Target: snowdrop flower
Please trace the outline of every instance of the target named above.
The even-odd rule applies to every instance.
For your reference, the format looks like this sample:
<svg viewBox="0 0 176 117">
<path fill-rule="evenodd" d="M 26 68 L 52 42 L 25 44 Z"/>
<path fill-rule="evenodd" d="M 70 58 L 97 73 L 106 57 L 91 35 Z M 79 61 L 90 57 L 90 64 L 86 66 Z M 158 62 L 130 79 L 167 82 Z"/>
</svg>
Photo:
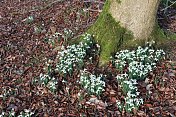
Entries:
<svg viewBox="0 0 176 117">
<path fill-rule="evenodd" d="M 89 47 L 90 49 L 90 47 L 92 43 L 91 36 L 90 34 L 86 34 L 82 43 L 81 41 L 80 44 L 76 45 L 75 44 L 65 47 L 67 48 L 63 47 L 62 48 L 60 53 L 59 51 L 57 57 L 58 55 L 59 62 L 56 66 L 56 70 L 60 72 L 60 73 L 65 75 L 69 73 L 71 76 L 70 72 L 71 74 L 73 70 L 73 67 L 77 67 L 75 66 L 77 65 L 81 67 L 83 62 L 84 57 L 86 56 L 86 52 Z"/>
<path fill-rule="evenodd" d="M 31 110 L 26 109 L 25 108 L 23 113 L 23 111 L 19 113 L 21 114 L 16 117 L 25 117 L 23 116 L 27 117 L 30 117 L 35 113 L 30 111 Z"/>
<path fill-rule="evenodd" d="M 0 117 L 4 117 L 5 116 L 5 112 L 2 112 L 0 115 Z"/>
<path fill-rule="evenodd" d="M 81 71 L 80 80 L 80 82 L 85 89 L 87 89 L 87 91 L 91 94 L 93 94 L 100 95 L 103 90 L 104 92 L 105 82 L 102 80 L 100 80 L 104 77 L 101 73 L 98 77 L 92 74 L 88 73 L 85 71 Z"/>
</svg>

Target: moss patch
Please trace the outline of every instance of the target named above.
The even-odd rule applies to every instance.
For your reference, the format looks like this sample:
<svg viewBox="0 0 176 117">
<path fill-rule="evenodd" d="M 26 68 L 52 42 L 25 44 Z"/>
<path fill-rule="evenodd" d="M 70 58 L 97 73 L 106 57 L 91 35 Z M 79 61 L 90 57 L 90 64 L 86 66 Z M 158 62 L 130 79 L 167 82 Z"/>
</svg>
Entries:
<svg viewBox="0 0 176 117">
<path fill-rule="evenodd" d="M 149 40 L 153 40 L 157 42 L 164 40 L 168 37 L 166 36 L 164 31 L 159 27 L 158 23 L 157 22 L 153 30 L 149 39 Z"/>
<path fill-rule="evenodd" d="M 120 26 L 119 22 L 116 22 L 115 20 L 108 11 L 109 9 L 110 2 L 111 1 L 107 0 L 104 7 L 103 11 L 100 15 L 98 19 L 93 26 L 89 28 L 87 32 L 90 34 L 94 35 L 94 38 L 99 45 L 100 43 L 101 48 L 100 57 L 100 65 L 103 65 L 109 61 L 110 57 L 113 53 L 117 52 L 118 48 L 122 45 L 123 42 L 129 40 L 129 39 L 133 39 L 132 33 L 124 28 Z"/>
<path fill-rule="evenodd" d="M 169 39 L 174 40 L 176 40 L 176 33 L 168 33 L 168 35 Z"/>
<path fill-rule="evenodd" d="M 140 40 L 136 40 L 132 39 L 134 40 L 128 40 L 122 43 L 124 44 L 120 46 L 122 47 L 118 48 L 119 52 L 121 50 L 127 49 L 131 50 L 135 49 L 139 46 L 145 46 L 146 40 L 142 39 Z"/>
<path fill-rule="evenodd" d="M 117 3 L 121 3 L 121 0 L 116 0 Z"/>
<path fill-rule="evenodd" d="M 168 42 L 176 40 L 176 34 L 168 32 L 164 32 L 163 29 L 160 28 L 157 22 L 156 25 L 157 26 L 155 26 L 150 38 L 149 37 L 149 41 L 152 40 L 154 40 L 156 43 L 155 47 L 156 45 L 157 49 L 159 47 L 160 48 L 164 47 L 165 43 L 169 43 Z"/>
</svg>

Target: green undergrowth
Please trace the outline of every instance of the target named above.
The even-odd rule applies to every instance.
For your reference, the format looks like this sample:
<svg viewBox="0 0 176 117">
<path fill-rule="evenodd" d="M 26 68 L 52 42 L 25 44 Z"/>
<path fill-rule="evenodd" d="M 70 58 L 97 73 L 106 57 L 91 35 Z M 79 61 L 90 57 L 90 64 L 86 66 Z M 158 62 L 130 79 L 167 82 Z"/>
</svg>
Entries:
<svg viewBox="0 0 176 117">
<path fill-rule="evenodd" d="M 162 42 L 166 40 L 167 38 L 166 34 L 163 30 L 163 29 L 160 28 L 157 22 L 152 33 L 149 39 L 151 40 L 155 40 L 155 42 Z"/>
<path fill-rule="evenodd" d="M 157 22 L 157 24 L 154 29 L 154 30 L 151 35 L 152 36 L 148 39 L 150 40 L 154 40 L 156 42 L 154 46 L 156 47 L 154 48 L 160 48 L 164 49 L 164 50 L 168 48 L 168 43 L 173 42 L 171 41 L 176 41 L 176 34 L 171 32 L 167 32 L 160 28 L 160 26 L 158 24 Z"/>
<path fill-rule="evenodd" d="M 176 41 L 176 33 L 170 32 L 165 32 L 165 34 L 167 38 L 168 39 L 164 41 Z"/>
<path fill-rule="evenodd" d="M 176 33 L 168 33 L 169 35 L 169 39 L 174 40 L 175 42 L 176 38 Z"/>
</svg>

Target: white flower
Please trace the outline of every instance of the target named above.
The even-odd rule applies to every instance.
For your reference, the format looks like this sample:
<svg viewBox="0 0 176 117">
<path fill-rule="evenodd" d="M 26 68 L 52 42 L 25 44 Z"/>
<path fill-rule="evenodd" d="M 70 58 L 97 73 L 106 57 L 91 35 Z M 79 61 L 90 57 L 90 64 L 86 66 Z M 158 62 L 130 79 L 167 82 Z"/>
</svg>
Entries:
<svg viewBox="0 0 176 117">
<path fill-rule="evenodd" d="M 4 117 L 5 113 L 6 112 L 2 112 L 0 115 L 0 117 Z"/>
<path fill-rule="evenodd" d="M 26 113 L 29 113 L 31 111 L 28 109 L 24 109 L 25 114 Z"/>
<path fill-rule="evenodd" d="M 156 62 L 165 57 L 161 57 L 165 54 L 163 50 L 156 50 L 150 49 L 152 44 L 148 43 L 149 45 L 149 47 L 142 48 L 141 46 L 138 47 L 136 51 L 123 50 L 119 52 L 116 53 L 114 61 L 117 69 L 122 70 L 126 66 L 128 70 L 127 73 L 128 74 L 120 74 L 116 76 L 117 79 L 119 83 L 119 85 L 126 94 L 124 108 L 125 110 L 130 111 L 134 108 L 138 108 L 142 103 L 143 105 L 143 99 L 141 98 L 142 99 L 136 98 L 139 96 L 140 92 L 139 93 L 136 84 L 137 86 L 137 79 L 144 79 L 150 71 L 151 73 L 154 67 L 156 67 Z M 117 105 L 120 106 L 121 102 L 117 102 Z"/>
<path fill-rule="evenodd" d="M 92 74 L 88 73 L 85 71 L 81 71 L 80 76 L 80 82 L 83 86 L 84 88 L 88 90 L 89 93 L 99 95 L 103 90 L 104 92 L 105 82 L 102 80 L 100 79 L 104 77 L 101 73 L 98 77 Z"/>
</svg>

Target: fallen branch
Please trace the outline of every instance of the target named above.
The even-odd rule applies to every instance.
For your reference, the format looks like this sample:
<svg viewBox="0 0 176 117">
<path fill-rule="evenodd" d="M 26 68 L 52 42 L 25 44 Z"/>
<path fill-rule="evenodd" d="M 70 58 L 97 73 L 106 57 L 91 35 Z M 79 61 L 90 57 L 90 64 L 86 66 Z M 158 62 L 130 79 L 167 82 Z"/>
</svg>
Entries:
<svg viewBox="0 0 176 117">
<path fill-rule="evenodd" d="M 160 11 L 165 11 L 166 10 L 172 6 L 176 3 L 176 1 L 173 1 L 175 2 L 171 2 L 173 3 L 163 9 Z"/>
</svg>

